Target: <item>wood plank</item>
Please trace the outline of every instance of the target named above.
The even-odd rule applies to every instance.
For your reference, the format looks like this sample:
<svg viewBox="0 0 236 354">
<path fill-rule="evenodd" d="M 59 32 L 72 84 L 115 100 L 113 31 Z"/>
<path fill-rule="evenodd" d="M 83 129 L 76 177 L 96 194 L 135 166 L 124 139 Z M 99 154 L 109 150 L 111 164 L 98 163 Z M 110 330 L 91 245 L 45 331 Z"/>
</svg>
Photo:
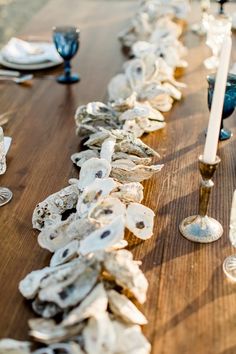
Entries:
<svg viewBox="0 0 236 354">
<path fill-rule="evenodd" d="M 206 102 L 206 71 L 201 63 L 210 54 L 203 40 L 188 32 L 183 38 L 190 50 L 188 56 L 189 66 L 181 80 L 189 85 L 184 91 L 184 99 L 175 105 L 170 113 L 166 115 L 167 125 L 164 130 L 144 136 L 144 141 L 161 153 L 165 167 L 158 175 L 145 183 L 145 203 L 157 213 L 154 236 L 149 241 L 141 242 L 130 236 L 130 248 L 137 259 L 143 259 L 142 267 L 150 282 L 148 300 L 144 308 L 150 323 L 143 329 L 153 345 L 153 354 L 214 354 L 232 354 L 236 352 L 236 338 L 234 334 L 236 311 L 236 286 L 227 282 L 222 271 L 222 262 L 226 256 L 234 252 L 228 241 L 228 226 L 232 192 L 235 188 L 235 113 L 225 124 L 231 127 L 234 134 L 230 141 L 220 143 L 219 155 L 222 160 L 215 177 L 216 185 L 211 199 L 210 214 L 223 223 L 225 231 L 222 239 L 211 245 L 197 245 L 182 238 L 178 231 L 179 222 L 185 217 L 197 212 L 199 176 L 196 159 L 203 150 L 204 133 L 209 115 Z M 125 59 L 120 50 L 116 35 L 128 22 L 137 7 L 138 1 L 116 1 L 96 0 L 82 1 L 70 0 L 70 7 L 67 0 L 51 0 L 25 28 L 23 35 L 50 36 L 52 26 L 67 23 L 78 25 L 81 29 L 81 48 L 73 63 L 74 70 L 79 71 L 82 78 L 81 83 L 69 87 L 57 84 L 53 79 L 36 79 L 31 88 L 0 84 L 1 111 L 16 110 L 15 117 L 7 126 L 6 133 L 13 137 L 13 145 L 9 153 L 7 173 L 1 177 L 0 183 L 10 187 L 14 193 L 14 198 L 10 204 L 1 208 L 0 217 L 1 232 L 0 271 L 1 296 L 0 301 L 1 314 L 0 337 L 10 336 L 19 339 L 27 339 L 27 320 L 34 315 L 29 306 L 22 298 L 17 289 L 17 284 L 23 276 L 32 270 L 48 264 L 49 254 L 37 246 L 36 233 L 31 227 L 31 217 L 34 206 L 47 196 L 65 186 L 69 177 L 78 175 L 70 160 L 70 155 L 78 149 L 78 139 L 75 135 L 73 115 L 77 106 L 93 100 L 105 100 L 107 84 L 112 76 L 119 72 Z M 191 15 L 192 22 L 197 18 L 198 12 L 195 7 Z M 236 60 L 235 35 L 233 59 Z M 57 73 L 61 68 L 46 73 Z"/>
</svg>

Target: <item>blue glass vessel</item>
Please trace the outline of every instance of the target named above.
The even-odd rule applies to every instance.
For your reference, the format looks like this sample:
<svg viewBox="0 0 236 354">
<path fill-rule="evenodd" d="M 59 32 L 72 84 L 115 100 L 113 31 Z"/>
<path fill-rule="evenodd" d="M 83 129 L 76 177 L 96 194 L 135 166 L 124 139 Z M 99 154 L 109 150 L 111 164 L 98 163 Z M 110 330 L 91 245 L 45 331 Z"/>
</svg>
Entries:
<svg viewBox="0 0 236 354">
<path fill-rule="evenodd" d="M 230 130 L 225 128 L 224 129 L 223 120 L 229 117 L 234 111 L 236 104 L 236 75 L 234 74 L 228 74 L 224 101 L 222 116 L 219 140 L 226 140 L 230 138 L 232 134 Z M 214 89 L 216 74 L 212 74 L 212 75 L 207 76 L 208 86 L 208 106 L 210 110 L 212 102 L 212 101 L 214 90 Z"/>
<path fill-rule="evenodd" d="M 58 27 L 53 27 L 53 39 L 57 50 L 59 54 L 64 60 L 64 74 L 58 77 L 57 80 L 60 83 L 69 84 L 74 83 L 79 81 L 79 75 L 75 74 L 71 74 L 71 66 L 70 61 L 77 52 L 79 48 L 79 38 L 80 32 L 78 28 L 71 26 L 62 26 Z"/>
</svg>

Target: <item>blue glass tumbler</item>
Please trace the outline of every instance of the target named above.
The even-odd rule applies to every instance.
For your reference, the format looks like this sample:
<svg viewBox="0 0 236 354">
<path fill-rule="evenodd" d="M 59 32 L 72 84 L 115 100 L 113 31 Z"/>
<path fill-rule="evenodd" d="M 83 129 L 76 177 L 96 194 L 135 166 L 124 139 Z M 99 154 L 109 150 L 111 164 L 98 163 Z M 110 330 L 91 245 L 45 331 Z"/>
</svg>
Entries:
<svg viewBox="0 0 236 354">
<path fill-rule="evenodd" d="M 219 140 L 226 140 L 230 138 L 232 134 L 230 130 L 225 128 L 223 123 L 224 119 L 228 118 L 234 111 L 236 104 L 236 75 L 232 73 L 228 74 L 226 87 L 222 115 L 221 126 L 220 131 Z M 215 81 L 216 75 L 212 74 L 207 76 L 208 86 L 208 104 L 209 110 L 211 107 L 214 90 Z"/>
<path fill-rule="evenodd" d="M 71 74 L 71 66 L 70 61 L 74 56 L 77 52 L 79 48 L 79 38 L 80 32 L 78 28 L 71 26 L 61 26 L 53 28 L 53 39 L 57 50 L 59 54 L 64 60 L 64 74 L 59 76 L 56 80 L 60 83 L 67 84 L 75 83 L 80 80 L 79 75 L 75 74 Z"/>
</svg>

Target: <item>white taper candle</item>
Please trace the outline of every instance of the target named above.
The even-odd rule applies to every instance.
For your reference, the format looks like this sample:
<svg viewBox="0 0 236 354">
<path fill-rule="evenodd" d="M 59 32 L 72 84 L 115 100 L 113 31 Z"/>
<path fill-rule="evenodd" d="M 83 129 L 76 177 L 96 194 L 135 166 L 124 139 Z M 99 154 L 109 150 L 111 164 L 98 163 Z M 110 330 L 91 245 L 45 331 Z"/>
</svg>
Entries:
<svg viewBox="0 0 236 354">
<path fill-rule="evenodd" d="M 214 163 L 215 161 L 219 136 L 224 100 L 229 64 L 232 44 L 232 40 L 230 36 L 226 36 L 222 46 L 218 69 L 215 82 L 214 91 L 211 108 L 208 127 L 205 145 L 203 156 L 203 161 L 207 163 Z"/>
</svg>

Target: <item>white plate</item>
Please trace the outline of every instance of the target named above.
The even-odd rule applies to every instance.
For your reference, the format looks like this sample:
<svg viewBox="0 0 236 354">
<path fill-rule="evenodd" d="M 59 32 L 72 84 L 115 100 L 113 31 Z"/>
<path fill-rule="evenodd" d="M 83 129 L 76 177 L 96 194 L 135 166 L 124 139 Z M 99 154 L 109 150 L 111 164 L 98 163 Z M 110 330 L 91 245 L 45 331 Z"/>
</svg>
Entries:
<svg viewBox="0 0 236 354">
<path fill-rule="evenodd" d="M 0 55 L 0 64 L 8 68 L 20 70 L 25 70 L 29 71 L 34 70 L 38 70 L 50 68 L 54 67 L 63 63 L 63 59 L 62 58 L 57 61 L 48 61 L 40 63 L 30 64 L 21 64 L 9 62 L 3 58 L 1 54 Z"/>
</svg>

